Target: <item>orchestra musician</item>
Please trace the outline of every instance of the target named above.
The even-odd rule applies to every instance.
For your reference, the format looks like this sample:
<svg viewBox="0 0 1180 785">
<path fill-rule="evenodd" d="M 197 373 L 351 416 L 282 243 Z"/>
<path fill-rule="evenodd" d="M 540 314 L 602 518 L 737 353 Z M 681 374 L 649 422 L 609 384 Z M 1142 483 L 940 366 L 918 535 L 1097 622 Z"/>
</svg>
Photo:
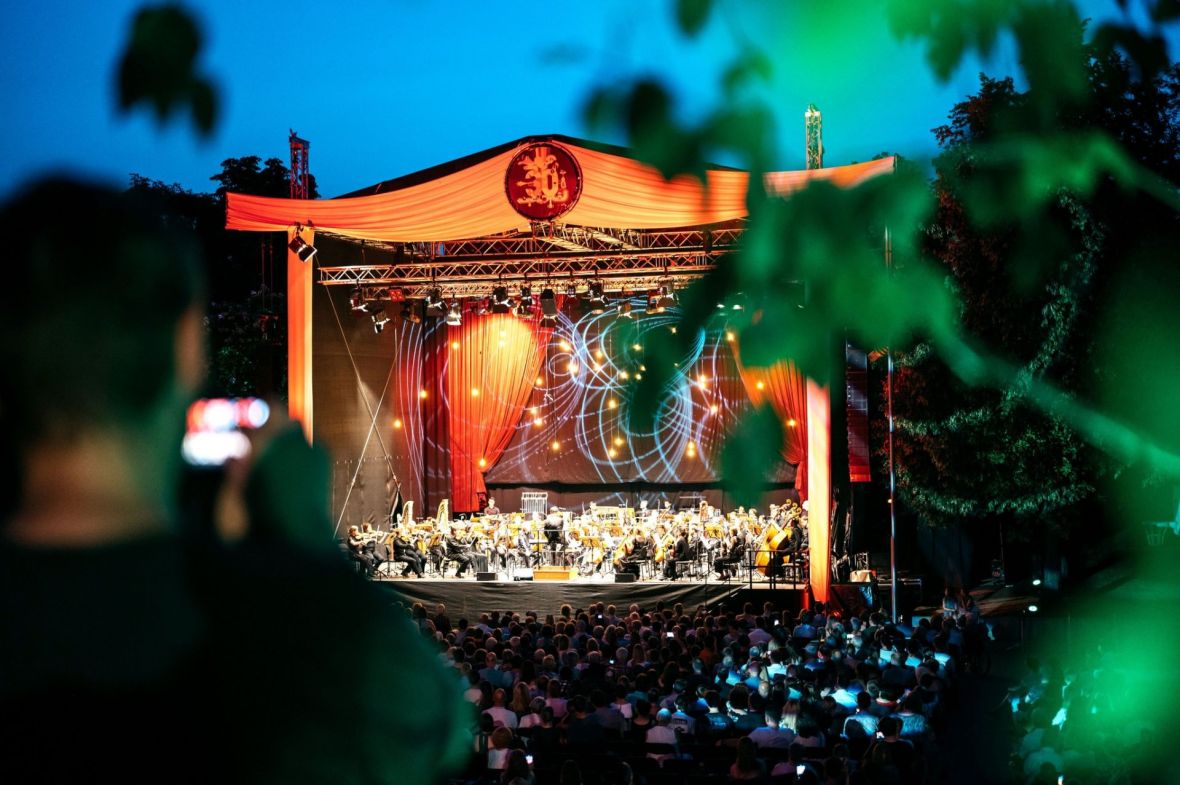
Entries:
<svg viewBox="0 0 1180 785">
<path fill-rule="evenodd" d="M 368 577 L 376 575 L 377 562 L 375 557 L 368 547 L 369 540 L 363 536 L 360 528 L 355 525 L 351 525 L 348 530 L 346 541 L 351 558 L 362 565 Z"/>
<path fill-rule="evenodd" d="M 468 543 L 459 538 L 455 533 L 444 537 L 446 549 L 446 558 L 456 562 L 458 566 L 454 577 L 461 578 L 474 561 L 475 556 Z"/>
<path fill-rule="evenodd" d="M 664 576 L 669 579 L 673 580 L 677 580 L 677 561 L 689 560 L 690 556 L 690 547 L 686 533 L 682 527 L 678 532 L 675 542 L 670 553 L 665 556 Z"/>
<path fill-rule="evenodd" d="M 379 570 L 381 564 L 388 560 L 389 552 L 384 543 L 384 532 L 375 531 L 371 519 L 366 519 L 361 526 L 360 536 L 364 541 L 364 550 L 371 555 L 375 565 L 375 569 Z"/>
<path fill-rule="evenodd" d="M 551 558 L 556 562 L 556 554 L 563 548 L 563 522 L 561 517 L 558 512 L 556 507 L 552 507 L 545 521 L 544 528 L 544 535 L 547 542 L 546 549 L 552 554 Z"/>
<path fill-rule="evenodd" d="M 719 575 L 721 579 L 726 580 L 730 577 L 731 571 L 736 572 L 738 565 L 742 562 L 746 547 L 742 536 L 739 532 L 735 531 L 729 535 L 728 541 L 722 546 L 722 555 L 713 562 L 713 568 Z"/>
<path fill-rule="evenodd" d="M 390 533 L 375 531 L 372 519 L 350 528 L 342 545 L 371 577 L 383 561 L 394 560 L 406 565 L 401 574 L 407 577 L 412 572 L 422 577 L 429 562 L 442 574 L 445 561 L 456 561 L 455 577 L 463 577 L 472 569 L 507 569 L 511 556 L 535 567 L 549 553 L 553 563 L 579 567 L 579 572 L 589 575 L 613 564 L 616 571 L 641 574 L 640 565 L 654 561 L 659 574 L 670 580 L 684 576 L 676 566 L 702 556 L 723 579 L 732 576 L 744 559 L 759 559 L 758 572 L 768 576 L 782 575 L 785 560 L 805 565 L 807 550 L 806 509 L 790 502 L 761 514 L 753 508 L 736 510 L 724 515 L 706 503 L 675 514 L 664 504 L 652 504 L 645 519 L 642 511 L 606 509 L 591 504 L 584 514 L 571 517 L 557 507 L 514 522 L 502 514 L 473 521 L 468 528 L 462 520 L 452 522 L 446 514 L 446 502 L 440 505 L 440 516 L 410 526 L 401 520 Z M 486 512 L 497 511 L 494 498 L 487 498 Z M 403 510 L 410 516 L 412 501 Z"/>
<path fill-rule="evenodd" d="M 424 577 L 425 558 L 404 534 L 400 525 L 393 537 L 393 561 L 404 562 L 406 566 L 401 573 L 402 577 L 407 577 L 412 570 L 420 578 Z"/>
<path fill-rule="evenodd" d="M 636 532 L 630 539 L 630 543 L 627 548 L 628 552 L 620 561 L 617 571 L 633 573 L 638 579 L 641 564 L 650 560 L 654 555 L 656 548 L 656 543 L 649 533 Z"/>
<path fill-rule="evenodd" d="M 503 519 L 496 524 L 492 534 L 492 546 L 490 552 L 490 562 L 493 566 L 497 566 L 501 569 L 507 570 L 509 555 L 513 552 L 515 545 L 507 524 Z M 490 500 L 489 509 L 491 509 L 495 500 Z"/>
<path fill-rule="evenodd" d="M 447 553 L 447 549 L 444 534 L 440 531 L 434 531 L 427 544 L 427 553 L 436 573 L 443 576 L 443 569 Z"/>
</svg>

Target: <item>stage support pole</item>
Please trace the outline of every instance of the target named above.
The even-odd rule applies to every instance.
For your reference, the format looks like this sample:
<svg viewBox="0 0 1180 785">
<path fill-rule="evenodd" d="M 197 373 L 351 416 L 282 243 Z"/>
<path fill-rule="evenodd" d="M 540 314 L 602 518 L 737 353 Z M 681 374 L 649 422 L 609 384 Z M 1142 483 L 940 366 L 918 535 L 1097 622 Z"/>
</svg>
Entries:
<svg viewBox="0 0 1180 785">
<path fill-rule="evenodd" d="M 289 415 L 292 420 L 299 422 L 309 443 L 313 441 L 312 360 L 312 304 L 314 259 L 304 262 L 288 246 L 287 261 L 287 319 L 288 341 L 288 397 Z M 314 246 L 314 230 L 306 227 L 295 227 L 288 231 L 288 244 L 297 234 L 306 244 Z"/>
<path fill-rule="evenodd" d="M 827 603 L 830 581 L 830 508 L 831 486 L 830 443 L 830 394 L 828 385 L 821 386 L 809 378 L 806 383 L 808 435 L 807 465 L 808 469 L 808 522 L 810 561 L 809 568 L 809 581 L 815 600 Z"/>
</svg>

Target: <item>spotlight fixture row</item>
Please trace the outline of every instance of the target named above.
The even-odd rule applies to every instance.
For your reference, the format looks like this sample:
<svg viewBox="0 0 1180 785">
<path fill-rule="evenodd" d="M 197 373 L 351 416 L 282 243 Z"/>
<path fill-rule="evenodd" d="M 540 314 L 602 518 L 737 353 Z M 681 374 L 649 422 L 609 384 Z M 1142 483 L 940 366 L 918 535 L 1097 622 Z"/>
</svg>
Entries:
<svg viewBox="0 0 1180 785">
<path fill-rule="evenodd" d="M 382 301 L 387 300 L 402 304 L 399 315 L 407 322 L 418 324 L 425 318 L 443 319 L 450 326 L 461 326 L 465 310 L 478 314 L 514 314 L 521 317 L 528 317 L 538 313 L 543 324 L 555 325 L 560 315 L 556 289 L 548 285 L 536 294 L 530 285 L 522 285 L 514 296 L 505 285 L 495 285 L 489 298 L 471 299 L 468 307 L 455 295 L 445 296 L 441 287 L 432 287 L 422 299 L 410 299 L 408 289 L 355 287 L 349 294 L 349 306 L 354 313 L 368 315 L 383 312 Z M 562 292 L 567 299 L 580 301 L 594 314 L 605 314 L 609 306 L 607 294 L 601 281 L 591 281 L 581 292 L 575 283 L 566 284 Z M 646 292 L 646 313 L 662 313 L 678 304 L 676 292 L 670 282 L 664 281 L 659 287 Z M 624 295 L 614 305 L 619 318 L 634 318 L 632 296 Z"/>
</svg>

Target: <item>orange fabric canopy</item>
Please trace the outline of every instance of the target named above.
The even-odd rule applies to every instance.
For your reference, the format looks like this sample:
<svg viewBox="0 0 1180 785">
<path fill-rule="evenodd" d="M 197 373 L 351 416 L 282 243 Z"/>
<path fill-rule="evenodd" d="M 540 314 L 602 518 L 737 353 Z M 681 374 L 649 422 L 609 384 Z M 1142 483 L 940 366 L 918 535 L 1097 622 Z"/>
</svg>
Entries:
<svg viewBox="0 0 1180 785">
<path fill-rule="evenodd" d="M 529 221 L 515 211 L 505 194 L 506 171 L 517 152 L 538 139 L 525 139 L 481 160 L 431 178 L 407 177 L 413 183 L 400 186 L 395 181 L 386 192 L 324 200 L 295 200 L 228 193 L 227 228 L 248 231 L 284 231 L 297 224 L 348 237 L 399 242 L 432 242 L 466 239 L 526 230 Z M 730 169 L 711 169 L 706 173 L 707 189 L 694 177 L 680 176 L 667 181 L 656 169 L 625 156 L 577 144 L 559 136 L 553 140 L 572 154 L 582 172 L 582 192 L 575 206 L 557 220 L 565 224 L 618 229 L 654 229 L 699 226 L 745 217 L 748 173 Z M 763 178 L 768 194 L 784 196 L 805 186 L 811 179 L 824 179 L 846 188 L 894 169 L 894 157 L 869 162 L 814 170 L 769 173 Z"/>
</svg>

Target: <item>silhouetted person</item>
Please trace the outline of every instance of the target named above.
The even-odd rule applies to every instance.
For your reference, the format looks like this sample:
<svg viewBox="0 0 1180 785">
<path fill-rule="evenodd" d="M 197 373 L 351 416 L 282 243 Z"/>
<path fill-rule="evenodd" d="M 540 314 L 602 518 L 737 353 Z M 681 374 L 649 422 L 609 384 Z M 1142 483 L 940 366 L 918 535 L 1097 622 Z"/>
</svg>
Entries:
<svg viewBox="0 0 1180 785">
<path fill-rule="evenodd" d="M 128 195 L 64 180 L 36 185 L 0 210 L 8 270 L 0 294 L 0 504 L 0 708 L 7 721 L 0 754 L 0 781 L 231 782 L 387 781 L 428 782 L 464 742 L 454 681 L 406 620 L 390 615 L 389 602 L 350 570 L 334 545 L 327 504 L 327 460 L 291 429 L 259 450 L 251 473 L 229 489 L 249 524 L 232 547 L 222 548 L 211 536 L 185 542 L 176 533 L 176 499 L 185 408 L 202 384 L 204 371 L 202 293 L 194 244 Z M 415 694 L 412 714 L 390 698 L 409 689 Z"/>
</svg>

